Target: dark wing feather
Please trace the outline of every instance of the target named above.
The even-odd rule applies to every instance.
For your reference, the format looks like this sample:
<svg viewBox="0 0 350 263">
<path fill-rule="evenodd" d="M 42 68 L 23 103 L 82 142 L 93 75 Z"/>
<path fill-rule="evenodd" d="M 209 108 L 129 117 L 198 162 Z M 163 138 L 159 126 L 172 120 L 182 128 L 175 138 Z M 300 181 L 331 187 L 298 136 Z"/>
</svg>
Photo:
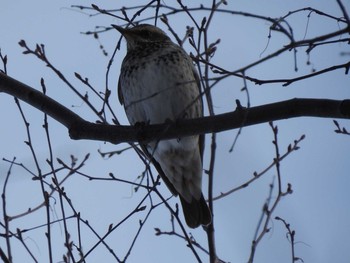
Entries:
<svg viewBox="0 0 350 263">
<path fill-rule="evenodd" d="M 200 99 L 199 97 L 201 104 L 201 110 L 203 113 L 203 99 L 201 94 L 201 90 L 200 79 L 198 74 L 193 65 L 193 69 L 192 71 L 198 88 L 198 92 L 200 95 Z M 201 158 L 202 162 L 203 161 L 203 157 L 205 141 L 205 136 L 204 134 L 200 134 L 199 137 L 199 147 Z"/>
<path fill-rule="evenodd" d="M 124 100 L 123 95 L 121 89 L 121 84 L 120 79 L 119 77 L 118 84 L 118 98 L 121 105 L 125 104 L 124 103 Z"/>
<path fill-rule="evenodd" d="M 151 161 L 154 166 L 162 179 L 165 183 L 168 188 L 173 195 L 177 196 L 178 194 L 178 193 L 172 184 L 164 173 L 160 165 L 153 157 L 148 151 L 146 145 L 140 145 L 142 150 L 150 161 Z"/>
</svg>

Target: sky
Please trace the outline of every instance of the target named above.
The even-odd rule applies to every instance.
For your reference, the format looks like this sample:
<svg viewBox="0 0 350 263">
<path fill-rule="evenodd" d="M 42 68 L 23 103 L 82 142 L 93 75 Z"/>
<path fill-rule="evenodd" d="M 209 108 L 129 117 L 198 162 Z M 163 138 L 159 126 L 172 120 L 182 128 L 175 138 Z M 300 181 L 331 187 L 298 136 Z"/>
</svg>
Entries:
<svg viewBox="0 0 350 263">
<path fill-rule="evenodd" d="M 278 139 L 281 153 L 285 152 L 288 145 L 304 134 L 305 138 L 299 145 L 301 149 L 292 153 L 281 164 L 282 184 L 285 190 L 289 182 L 294 193 L 283 198 L 273 214 L 287 221 L 295 232 L 295 254 L 306 262 L 350 262 L 350 209 L 349 205 L 350 165 L 349 158 L 350 136 L 335 134 L 333 120 L 304 117 L 273 122 L 279 128 Z M 105 86 L 106 69 L 120 35 L 117 31 L 107 31 L 99 36 L 99 41 L 80 32 L 93 31 L 96 26 L 123 25 L 122 21 L 106 15 L 89 16 L 87 11 L 71 8 L 72 4 L 89 6 L 94 1 L 49 1 L 1 0 L 0 19 L 0 46 L 2 54 L 8 57 L 7 71 L 10 76 L 39 90 L 41 77 L 45 79 L 47 94 L 89 121 L 95 121 L 96 117 L 82 101 L 43 63 L 33 56 L 22 54 L 23 50 L 17 43 L 23 39 L 31 49 L 42 43 L 51 62 L 84 94 L 87 88 L 74 77 L 74 71 L 87 78 L 96 89 L 103 91 Z M 276 182 L 276 171 L 272 169 L 249 187 L 214 202 L 216 244 L 218 256 L 226 262 L 248 262 L 251 244 L 271 182 Z M 214 183 L 214 195 L 229 191 L 250 179 L 255 171 L 260 172 L 269 165 L 274 157 L 273 134 L 268 124 L 260 124 L 243 129 L 233 151 L 229 151 L 238 130 L 222 132 L 217 135 L 217 152 Z M 274 31 L 268 43 L 269 23 L 245 17 L 220 14 L 214 17 L 209 40 L 214 42 L 220 37 L 220 43 L 212 62 L 230 70 L 238 69 L 271 53 L 289 41 Z M 132 211 L 144 195 L 127 184 L 105 181 L 90 181 L 80 175 L 73 175 L 64 184 L 65 190 L 75 207 L 100 235 L 104 234 L 111 223 L 116 224 Z M 112 145 L 104 142 L 70 139 L 67 130 L 54 120 L 48 119 L 54 159 L 59 158 L 69 164 L 71 154 L 81 161 L 90 152 L 89 159 L 82 169 L 84 173 L 96 177 L 108 177 L 109 172 L 122 179 L 133 181 L 143 172 L 145 166 L 131 149 L 109 159 L 100 157 L 98 150 L 105 152 L 124 149 L 128 144 Z M 295 83 L 287 87 L 277 84 L 258 86 L 248 82 L 251 107 L 294 98 L 350 99 L 349 76 L 339 70 Z M 129 258 L 128 262 L 197 262 L 183 241 L 173 236 L 155 236 L 154 228 L 170 231 L 170 217 L 165 206 L 159 206 L 151 214 L 140 234 Z M 294 71 L 293 53 L 290 52 L 245 72 L 249 76 L 265 79 L 294 77 L 349 61 L 349 57 L 340 56 L 340 52 L 350 52 L 346 43 L 316 48 L 308 58 L 303 48 L 297 52 L 298 72 Z M 17 162 L 34 171 L 35 167 L 31 153 L 24 141 L 28 140 L 23 121 L 13 98 L 5 94 L 0 94 L 0 119 L 3 124 L 0 130 L 0 190 L 3 186 L 10 164 L 2 159 L 12 160 L 15 156 Z M 334 0 L 250 1 L 236 0 L 221 8 L 273 17 L 285 16 L 288 11 L 310 6 L 338 17 L 342 14 Z M 8 213 L 15 216 L 43 202 L 40 183 L 31 179 L 31 175 L 19 166 L 14 166 L 6 190 Z M 272 219 L 269 225 L 272 229 L 259 244 L 254 262 L 291 262 L 291 251 L 282 222 Z M 337 30 L 340 26 L 337 22 L 312 13 L 308 21 L 308 12 L 301 12 L 292 16 L 288 21 L 293 27 L 295 36 L 298 40 Z M 243 84 L 241 79 L 231 78 L 222 82 L 213 89 L 214 109 L 217 114 L 234 110 L 237 98 L 244 106 L 247 102 L 246 93 L 241 91 Z M 30 123 L 31 137 L 42 171 L 49 171 L 47 143 L 43 127 L 43 113 L 21 102 L 26 118 Z M 138 220 L 145 218 L 146 212 L 141 212 L 110 235 L 105 241 L 122 259 L 137 231 Z M 116 90 L 121 61 L 125 54 L 125 41 L 121 41 L 121 50 L 116 53 L 108 80 L 112 93 L 111 98 L 113 109 L 121 123 L 128 124 L 124 112 L 117 99 Z M 40 262 L 48 262 L 45 228 L 41 227 L 24 233 L 26 242 Z M 42 209 L 25 217 L 11 221 L 11 230 L 35 227 L 46 223 L 45 209 Z M 61 262 L 64 251 L 63 224 L 53 224 L 54 262 Z M 86 262 L 115 262 L 104 246 L 100 246 L 87 257 Z M 33 262 L 18 241 L 12 240 L 13 262 Z M 191 21 L 184 14 L 168 18 L 178 32 L 183 32 Z M 84 248 L 87 252 L 98 240 L 88 229 L 83 227 Z M 129 5 L 129 1 L 104 1 L 98 1 L 99 7 L 116 9 Z M 186 229 L 197 241 L 206 246 L 206 238 L 202 229 Z M 52 200 L 51 218 L 60 218 L 59 198 L 56 194 Z M 210 135 L 206 135 L 205 169 L 209 168 Z M 338 120 L 341 125 L 350 129 L 349 120 Z M 159 189 L 166 197 L 171 195 L 163 185 Z M 0 248 L 6 249 L 5 239 L 0 238 Z M 203 189 L 207 188 L 207 178 L 203 176 Z M 194 15 L 200 21 L 204 14 L 199 12 Z M 75 222 L 70 221 L 69 226 L 74 233 Z M 177 199 L 171 198 L 170 203 L 174 208 Z M 184 44 L 186 51 L 191 52 L 190 44 Z M 208 257 L 198 252 L 205 263 Z M 349 0 L 343 0 L 344 6 L 349 7 Z M 100 105 L 90 92 L 91 100 Z M 108 54 L 104 57 L 100 44 Z M 274 189 L 272 201 L 277 197 Z M 3 223 L 3 213 L 1 209 L 0 218 Z M 160 27 L 170 34 L 160 22 Z"/>
</svg>

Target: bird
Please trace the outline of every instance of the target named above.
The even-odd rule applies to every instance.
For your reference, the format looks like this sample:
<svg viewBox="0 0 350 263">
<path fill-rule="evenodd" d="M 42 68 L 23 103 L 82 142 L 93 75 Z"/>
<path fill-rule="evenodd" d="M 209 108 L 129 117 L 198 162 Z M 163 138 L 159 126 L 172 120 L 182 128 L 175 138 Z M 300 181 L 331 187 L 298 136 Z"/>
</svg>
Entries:
<svg viewBox="0 0 350 263">
<path fill-rule="evenodd" d="M 124 28 L 116 25 L 112 25 L 126 39 L 127 47 L 127 52 L 122 62 L 118 85 L 118 97 L 120 102 L 124 107 L 127 117 L 131 125 L 144 124 L 157 124 L 184 119 L 198 118 L 203 116 L 203 104 L 200 89 L 200 83 L 198 74 L 189 55 L 185 52 L 183 48 L 171 41 L 165 32 L 156 26 L 145 24 L 141 24 L 128 28 Z M 186 224 L 191 228 L 196 228 L 201 225 L 206 226 L 212 222 L 212 214 L 203 196 L 202 189 L 202 167 L 204 144 L 204 134 L 167 140 L 155 141 L 140 145 L 142 149 L 174 196 L 179 196 Z"/>
</svg>

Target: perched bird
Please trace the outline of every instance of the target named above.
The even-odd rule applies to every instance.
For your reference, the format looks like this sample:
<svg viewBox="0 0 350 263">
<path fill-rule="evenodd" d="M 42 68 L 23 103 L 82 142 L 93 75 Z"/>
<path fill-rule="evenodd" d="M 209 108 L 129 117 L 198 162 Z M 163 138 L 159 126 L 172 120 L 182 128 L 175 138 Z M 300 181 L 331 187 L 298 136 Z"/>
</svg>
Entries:
<svg viewBox="0 0 350 263">
<path fill-rule="evenodd" d="M 129 122 L 133 125 L 138 123 L 151 124 L 156 124 L 183 119 L 203 117 L 203 107 L 200 92 L 200 85 L 198 75 L 188 54 L 179 46 L 172 42 L 168 36 L 160 29 L 154 26 L 146 24 L 142 24 L 128 29 L 113 25 L 125 38 L 127 42 L 127 53 L 122 63 L 118 87 L 118 95 L 120 103 L 124 106 Z M 179 195 L 187 225 L 192 228 L 197 228 L 200 224 L 207 225 L 211 222 L 211 213 L 205 201 L 201 190 L 202 178 L 202 160 L 204 145 L 204 134 L 175 139 L 158 141 L 153 141 L 145 145 L 141 145 L 142 149 L 154 165 L 171 192 L 175 195 Z"/>
</svg>

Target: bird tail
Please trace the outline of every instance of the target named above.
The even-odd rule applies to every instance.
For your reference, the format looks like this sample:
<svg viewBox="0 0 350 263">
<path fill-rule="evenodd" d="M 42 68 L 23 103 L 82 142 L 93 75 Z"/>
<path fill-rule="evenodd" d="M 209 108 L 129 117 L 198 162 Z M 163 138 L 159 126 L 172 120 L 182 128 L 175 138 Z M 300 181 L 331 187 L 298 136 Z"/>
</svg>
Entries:
<svg viewBox="0 0 350 263">
<path fill-rule="evenodd" d="M 202 194 L 199 200 L 195 200 L 193 197 L 191 203 L 188 202 L 183 198 L 179 195 L 183 210 L 184 215 L 186 222 L 189 227 L 194 228 L 198 227 L 200 225 L 208 225 L 211 223 L 212 217 L 209 207 L 208 207 L 204 198 Z"/>
</svg>

